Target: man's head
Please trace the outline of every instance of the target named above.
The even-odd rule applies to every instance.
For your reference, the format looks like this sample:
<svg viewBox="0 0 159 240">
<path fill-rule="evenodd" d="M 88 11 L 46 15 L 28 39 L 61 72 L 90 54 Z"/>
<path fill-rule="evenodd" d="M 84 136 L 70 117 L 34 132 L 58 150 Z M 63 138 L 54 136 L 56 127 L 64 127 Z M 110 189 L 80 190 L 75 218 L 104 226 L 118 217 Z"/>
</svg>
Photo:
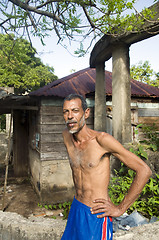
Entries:
<svg viewBox="0 0 159 240">
<path fill-rule="evenodd" d="M 77 99 L 77 98 L 81 100 L 81 102 L 84 113 L 87 108 L 87 103 L 85 99 L 82 95 L 78 94 L 71 94 L 67 96 L 64 100 L 64 102 L 67 101 L 69 101 L 73 99 Z"/>
<path fill-rule="evenodd" d="M 85 124 L 85 118 L 86 120 L 89 116 L 89 109 L 87 108 L 87 104 L 85 98 L 84 100 L 83 96 L 76 94 L 71 94 L 64 99 L 63 108 L 63 113 L 65 121 L 67 125 L 67 127 L 70 133 L 73 134 L 78 132 L 82 129 Z"/>
</svg>

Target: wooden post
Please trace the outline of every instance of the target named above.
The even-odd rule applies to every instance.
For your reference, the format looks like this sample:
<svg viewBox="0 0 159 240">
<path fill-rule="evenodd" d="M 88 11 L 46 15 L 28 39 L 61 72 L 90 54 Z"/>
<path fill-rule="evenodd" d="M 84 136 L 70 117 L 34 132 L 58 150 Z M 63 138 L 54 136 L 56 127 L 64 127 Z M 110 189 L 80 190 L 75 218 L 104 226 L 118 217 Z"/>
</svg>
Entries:
<svg viewBox="0 0 159 240">
<path fill-rule="evenodd" d="M 4 187 L 3 198 L 2 207 L 2 211 L 6 210 L 5 209 L 4 204 L 5 206 L 5 200 L 6 188 L 7 184 L 8 172 L 9 159 L 10 155 L 10 151 L 11 137 L 12 122 L 13 116 L 13 112 L 12 110 L 10 121 L 9 135 L 8 142 L 8 150 L 6 156 L 6 165 L 5 178 Z"/>
<path fill-rule="evenodd" d="M 94 125 L 94 129 L 98 131 L 106 131 L 106 98 L 105 81 L 105 64 L 103 63 L 96 65 L 96 76 L 95 93 L 95 108 Z"/>
</svg>

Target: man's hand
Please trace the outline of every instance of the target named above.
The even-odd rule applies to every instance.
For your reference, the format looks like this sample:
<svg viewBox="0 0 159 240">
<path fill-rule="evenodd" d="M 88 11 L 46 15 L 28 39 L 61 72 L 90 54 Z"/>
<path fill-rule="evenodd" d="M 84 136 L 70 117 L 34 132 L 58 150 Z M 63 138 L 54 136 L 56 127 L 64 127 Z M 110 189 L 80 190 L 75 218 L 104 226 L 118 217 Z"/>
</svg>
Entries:
<svg viewBox="0 0 159 240">
<path fill-rule="evenodd" d="M 102 218 L 108 216 L 114 217 L 118 217 L 122 215 L 123 213 L 121 209 L 120 210 L 119 206 L 114 205 L 110 200 L 101 199 L 97 199 L 93 201 L 93 203 L 97 203 L 97 205 L 91 208 L 91 212 L 92 214 L 103 213 L 99 215 L 97 215 L 98 218 Z"/>
</svg>

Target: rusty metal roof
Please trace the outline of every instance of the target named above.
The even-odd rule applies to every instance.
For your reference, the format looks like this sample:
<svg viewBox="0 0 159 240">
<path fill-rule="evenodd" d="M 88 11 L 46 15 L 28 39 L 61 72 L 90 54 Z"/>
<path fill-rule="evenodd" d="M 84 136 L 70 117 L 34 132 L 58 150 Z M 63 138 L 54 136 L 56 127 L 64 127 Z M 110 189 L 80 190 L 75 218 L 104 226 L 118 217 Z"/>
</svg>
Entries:
<svg viewBox="0 0 159 240">
<path fill-rule="evenodd" d="M 35 91 L 34 91 L 29 94 L 31 96 L 56 96 L 61 97 L 63 98 L 72 93 L 76 93 L 80 94 L 84 96 L 91 94 L 91 93 L 94 94 L 95 90 L 96 69 L 94 68 L 87 68 L 82 70 L 81 70 L 72 74 L 57 80 Z M 132 96 L 141 97 L 159 97 L 159 89 L 155 87 L 146 84 L 133 80 L 131 80 L 131 92 Z M 108 71 L 105 71 L 106 93 L 108 96 L 112 95 L 112 73 Z"/>
</svg>

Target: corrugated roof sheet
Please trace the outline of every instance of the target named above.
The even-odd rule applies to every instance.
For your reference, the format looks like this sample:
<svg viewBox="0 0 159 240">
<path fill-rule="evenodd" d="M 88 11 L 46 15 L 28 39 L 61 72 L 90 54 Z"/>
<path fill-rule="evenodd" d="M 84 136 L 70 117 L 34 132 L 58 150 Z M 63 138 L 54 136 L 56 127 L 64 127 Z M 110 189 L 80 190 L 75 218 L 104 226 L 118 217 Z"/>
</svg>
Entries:
<svg viewBox="0 0 159 240">
<path fill-rule="evenodd" d="M 87 68 L 82 70 L 81 70 L 72 74 L 57 80 L 37 90 L 30 93 L 29 95 L 32 96 L 56 96 L 61 97 L 63 98 L 72 93 L 76 93 L 80 94 L 84 96 L 87 94 L 93 93 L 96 91 L 95 90 L 96 68 Z M 131 92 L 132 96 L 145 97 L 159 97 L 159 89 L 155 87 L 136 81 L 132 79 L 131 82 Z M 108 71 L 105 71 L 106 93 L 108 95 L 112 95 L 112 73 Z"/>
</svg>

